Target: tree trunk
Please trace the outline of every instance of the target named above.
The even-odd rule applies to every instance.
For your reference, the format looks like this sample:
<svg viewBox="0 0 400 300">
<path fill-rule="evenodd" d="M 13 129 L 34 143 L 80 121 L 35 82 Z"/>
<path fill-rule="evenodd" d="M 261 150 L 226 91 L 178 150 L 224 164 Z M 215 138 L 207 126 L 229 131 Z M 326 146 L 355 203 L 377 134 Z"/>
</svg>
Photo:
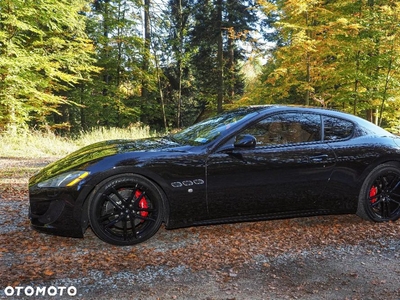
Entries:
<svg viewBox="0 0 400 300">
<path fill-rule="evenodd" d="M 230 77 L 228 91 L 230 99 L 229 98 L 230 104 L 232 100 L 233 101 L 235 94 L 235 69 L 234 50 L 234 41 L 232 37 L 228 37 L 228 51 L 229 55 L 228 66 Z"/>
<path fill-rule="evenodd" d="M 358 76 L 360 65 L 360 51 L 358 51 L 356 57 L 356 79 L 354 85 L 354 97 L 353 110 L 353 114 L 355 115 L 357 114 L 358 96 L 358 87 L 359 81 Z"/>
<path fill-rule="evenodd" d="M 222 112 L 223 96 L 224 90 L 223 69 L 223 38 L 222 17 L 222 7 L 223 1 L 221 0 L 217 0 L 217 20 L 218 24 L 217 28 L 218 32 L 218 51 L 217 55 L 218 67 L 218 90 L 217 107 L 217 111 L 218 113 Z"/>
<path fill-rule="evenodd" d="M 307 87 L 305 98 L 305 106 L 309 106 L 310 104 L 310 88 L 311 84 L 310 67 L 310 58 L 308 52 L 307 54 L 306 71 L 306 81 L 308 86 Z"/>
<path fill-rule="evenodd" d="M 143 65 L 143 73 L 142 88 L 142 97 L 146 102 L 148 95 L 148 83 L 146 79 L 148 77 L 146 76 L 149 69 L 149 58 L 151 42 L 151 37 L 150 16 L 150 10 L 151 0 L 144 0 L 144 44 L 145 50 L 144 48 Z"/>
<path fill-rule="evenodd" d="M 178 14 L 178 19 L 177 38 L 179 43 L 177 55 L 178 78 L 178 94 L 177 115 L 177 126 L 180 127 L 182 126 L 181 114 L 182 106 L 182 83 L 183 63 L 182 59 L 183 45 L 183 28 L 182 1 L 178 0 L 178 9 L 177 16 Z"/>
</svg>

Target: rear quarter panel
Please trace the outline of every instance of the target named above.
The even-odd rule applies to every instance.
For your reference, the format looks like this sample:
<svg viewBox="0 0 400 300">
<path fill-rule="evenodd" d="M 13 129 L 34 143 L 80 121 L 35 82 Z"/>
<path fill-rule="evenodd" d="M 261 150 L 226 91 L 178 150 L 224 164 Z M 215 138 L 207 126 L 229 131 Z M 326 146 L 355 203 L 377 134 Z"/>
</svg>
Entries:
<svg viewBox="0 0 400 300">
<path fill-rule="evenodd" d="M 359 192 L 363 182 L 368 174 L 378 165 L 389 162 L 400 162 L 400 148 L 394 143 L 393 138 L 385 137 L 364 136 L 354 138 L 350 140 L 334 142 L 328 143 L 335 153 L 336 157 L 336 165 L 333 171 L 327 188 L 324 194 L 324 206 L 339 212 L 355 212 L 357 208 Z"/>
</svg>

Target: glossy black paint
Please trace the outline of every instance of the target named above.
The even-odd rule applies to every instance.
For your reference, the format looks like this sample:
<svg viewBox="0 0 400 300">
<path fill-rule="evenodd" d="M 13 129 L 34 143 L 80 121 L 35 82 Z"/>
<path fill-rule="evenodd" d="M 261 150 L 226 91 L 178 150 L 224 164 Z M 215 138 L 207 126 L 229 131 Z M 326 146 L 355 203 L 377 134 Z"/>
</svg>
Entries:
<svg viewBox="0 0 400 300">
<path fill-rule="evenodd" d="M 134 140 L 121 140 L 98 143 L 84 148 L 48 166 L 30 179 L 29 187 L 30 197 L 30 218 L 34 229 L 65 236 L 82 237 L 88 225 L 88 204 L 93 191 L 99 183 L 113 175 L 122 174 L 139 174 L 155 182 L 166 195 L 165 221 L 167 229 L 201 224 L 325 214 L 356 213 L 361 184 L 374 167 L 385 162 L 400 162 L 400 142 L 396 137 L 366 121 L 350 115 L 322 109 L 273 106 L 244 108 L 230 113 L 239 115 L 238 122 L 222 125 L 209 134 L 210 140 L 198 139 L 185 143 L 180 136 Z M 310 142 L 275 144 L 258 147 L 253 136 L 246 134 L 246 130 L 266 118 L 288 114 L 294 115 L 309 114 L 318 122 L 318 135 Z M 40 183 L 71 170 L 82 170 L 90 172 L 89 176 L 72 187 L 39 187 Z M 323 139 L 330 134 L 328 118 L 344 120 L 352 125 L 347 137 L 329 140 Z"/>
</svg>

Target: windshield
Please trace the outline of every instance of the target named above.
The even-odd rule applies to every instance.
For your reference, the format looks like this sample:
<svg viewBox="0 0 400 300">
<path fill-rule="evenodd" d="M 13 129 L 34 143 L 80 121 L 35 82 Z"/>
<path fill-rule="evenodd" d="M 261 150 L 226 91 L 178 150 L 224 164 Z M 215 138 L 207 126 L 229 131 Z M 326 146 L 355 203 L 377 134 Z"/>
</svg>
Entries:
<svg viewBox="0 0 400 300">
<path fill-rule="evenodd" d="M 172 139 L 181 144 L 200 145 L 205 144 L 214 140 L 225 131 L 232 127 L 232 126 L 249 118 L 257 114 L 257 111 L 261 109 L 260 107 L 248 107 L 226 112 L 218 115 L 209 119 L 203 121 L 187 128 L 180 132 L 171 136 Z"/>
</svg>

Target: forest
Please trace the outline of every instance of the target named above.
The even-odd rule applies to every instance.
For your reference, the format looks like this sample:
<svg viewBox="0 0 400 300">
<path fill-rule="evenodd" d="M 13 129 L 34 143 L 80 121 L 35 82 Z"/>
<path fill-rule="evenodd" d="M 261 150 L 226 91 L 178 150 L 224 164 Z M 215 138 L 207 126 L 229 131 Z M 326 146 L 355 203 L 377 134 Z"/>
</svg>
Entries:
<svg viewBox="0 0 400 300">
<path fill-rule="evenodd" d="M 0 0 L 0 132 L 12 133 L 21 130 L 50 130 L 66 136 L 97 127 L 113 127 L 128 128 L 137 124 L 145 124 L 156 130 L 166 131 L 187 126 L 203 118 L 236 106 L 260 104 L 291 104 L 332 108 L 358 115 L 394 132 L 400 131 L 400 1 L 396 0 Z"/>
</svg>

